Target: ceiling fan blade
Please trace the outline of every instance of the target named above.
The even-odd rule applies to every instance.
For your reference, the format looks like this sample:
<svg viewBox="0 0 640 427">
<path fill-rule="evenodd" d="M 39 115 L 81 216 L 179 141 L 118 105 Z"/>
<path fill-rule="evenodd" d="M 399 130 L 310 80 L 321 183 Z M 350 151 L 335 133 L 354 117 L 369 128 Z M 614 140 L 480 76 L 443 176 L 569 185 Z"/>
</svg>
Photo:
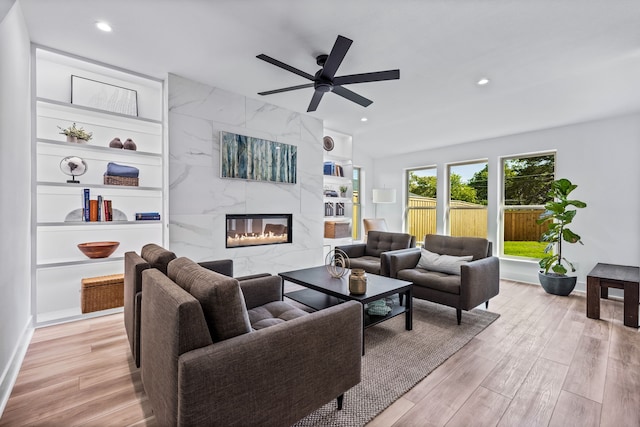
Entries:
<svg viewBox="0 0 640 427">
<path fill-rule="evenodd" d="M 325 92 L 320 91 L 316 90 L 309 105 L 307 112 L 311 112 L 316 111 L 317 108 Z"/>
<path fill-rule="evenodd" d="M 389 80 L 398 79 L 400 78 L 400 69 L 391 70 L 358 74 L 348 75 L 336 77 L 333 80 L 334 85 L 339 85 L 370 82 Z"/>
<path fill-rule="evenodd" d="M 269 91 L 261 92 L 258 93 L 258 95 L 268 95 L 289 91 L 312 87 L 314 86 L 314 83 L 309 83 L 307 84 L 299 85 L 295 86 L 278 89 Z"/>
<path fill-rule="evenodd" d="M 275 59 L 263 54 L 261 54 L 256 56 L 257 58 L 265 61 L 288 71 L 310 80 L 314 81 L 314 76 L 291 66 Z"/>
<path fill-rule="evenodd" d="M 335 43 L 323 67 L 320 77 L 327 80 L 332 80 L 343 60 L 353 41 L 345 37 L 338 35 Z"/>
<path fill-rule="evenodd" d="M 333 93 L 343 97 L 364 107 L 367 107 L 374 102 L 345 88 L 340 86 L 333 86 Z"/>
</svg>

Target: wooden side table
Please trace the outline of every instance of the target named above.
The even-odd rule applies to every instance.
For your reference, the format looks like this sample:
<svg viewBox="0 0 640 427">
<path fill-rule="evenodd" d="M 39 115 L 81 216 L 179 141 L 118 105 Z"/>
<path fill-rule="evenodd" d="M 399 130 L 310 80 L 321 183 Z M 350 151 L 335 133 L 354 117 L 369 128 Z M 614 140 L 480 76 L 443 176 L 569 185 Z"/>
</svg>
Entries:
<svg viewBox="0 0 640 427">
<path fill-rule="evenodd" d="M 608 288 L 612 288 L 623 289 L 624 295 L 624 326 L 639 328 L 638 318 L 640 298 L 639 292 L 640 268 L 631 266 L 625 266 L 610 264 L 598 263 L 587 276 L 587 305 L 586 309 L 588 318 L 596 319 L 600 319 L 600 298 L 608 299 Z"/>
</svg>

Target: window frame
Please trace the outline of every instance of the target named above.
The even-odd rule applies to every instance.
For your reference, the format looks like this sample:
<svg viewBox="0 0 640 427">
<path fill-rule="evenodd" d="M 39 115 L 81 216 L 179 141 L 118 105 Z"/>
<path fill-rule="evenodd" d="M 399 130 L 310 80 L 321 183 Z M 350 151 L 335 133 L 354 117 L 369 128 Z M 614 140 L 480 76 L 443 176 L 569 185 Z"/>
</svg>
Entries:
<svg viewBox="0 0 640 427">
<path fill-rule="evenodd" d="M 437 165 L 429 165 L 431 166 L 417 167 L 405 169 L 405 186 L 406 190 L 404 200 L 404 210 L 403 219 L 405 232 L 411 234 L 410 225 L 410 215 L 411 211 L 429 210 L 433 210 L 435 219 L 434 225 L 435 229 L 434 232 L 437 232 L 437 224 L 438 220 L 437 216 L 438 198 L 438 193 L 437 189 L 438 183 L 438 169 Z M 435 201 L 433 206 L 420 206 L 412 207 L 409 205 L 410 201 L 410 176 L 412 172 L 419 171 L 423 171 L 426 170 L 433 170 L 436 181 L 436 194 L 434 198 Z M 422 236 L 415 236 L 416 246 L 422 246 L 424 239 L 424 235 Z"/>
<path fill-rule="evenodd" d="M 499 247 L 498 256 L 505 259 L 526 262 L 533 262 L 538 263 L 539 259 L 537 258 L 514 255 L 504 253 L 505 245 L 505 227 L 506 221 L 505 219 L 507 210 L 527 210 L 529 209 L 542 210 L 546 209 L 544 205 L 506 205 L 506 188 L 505 165 L 508 160 L 549 156 L 553 156 L 553 180 L 557 174 L 557 150 L 546 150 L 540 152 L 524 153 L 505 156 L 499 156 L 500 177 L 499 210 Z"/>
<path fill-rule="evenodd" d="M 353 166 L 352 177 L 352 239 L 356 241 L 360 240 L 362 231 L 361 229 L 362 213 L 362 193 L 363 181 L 362 168 L 358 166 Z M 356 194 L 355 177 L 357 172 L 358 178 L 358 185 L 357 192 Z"/>
<path fill-rule="evenodd" d="M 451 171 L 452 167 L 479 164 L 483 164 L 487 166 L 487 173 L 489 173 L 489 159 L 484 158 L 446 164 L 446 203 L 444 213 L 445 229 L 447 235 L 452 236 L 451 227 L 452 222 L 451 217 L 451 210 L 485 210 L 487 218 L 485 222 L 485 229 L 486 231 L 484 236 L 478 236 L 489 239 L 489 232 L 488 205 L 483 205 L 483 208 L 469 207 L 460 207 L 452 208 L 451 205 L 452 200 L 451 197 Z M 489 190 L 487 180 L 487 194 Z M 469 237 L 479 237 L 474 235 Z"/>
</svg>

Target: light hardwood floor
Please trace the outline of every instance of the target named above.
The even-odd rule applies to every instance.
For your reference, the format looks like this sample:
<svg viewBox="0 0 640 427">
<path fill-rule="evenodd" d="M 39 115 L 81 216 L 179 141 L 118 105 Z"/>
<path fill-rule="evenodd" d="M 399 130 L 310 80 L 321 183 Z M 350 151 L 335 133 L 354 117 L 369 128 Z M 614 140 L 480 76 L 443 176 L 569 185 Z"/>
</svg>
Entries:
<svg viewBox="0 0 640 427">
<path fill-rule="evenodd" d="M 500 295 L 490 301 L 490 310 L 501 314 L 500 318 L 372 421 L 368 427 L 391 426 L 595 426 L 640 427 L 640 332 L 622 325 L 622 301 L 602 301 L 600 321 L 586 319 L 586 297 L 576 291 L 569 297 L 549 296 L 538 286 L 502 281 Z M 0 426 L 44 425 L 49 426 L 155 426 L 155 420 L 141 383 L 140 376 L 131 359 L 121 314 L 49 327 L 36 330 L 11 396 L 0 422 Z"/>
</svg>

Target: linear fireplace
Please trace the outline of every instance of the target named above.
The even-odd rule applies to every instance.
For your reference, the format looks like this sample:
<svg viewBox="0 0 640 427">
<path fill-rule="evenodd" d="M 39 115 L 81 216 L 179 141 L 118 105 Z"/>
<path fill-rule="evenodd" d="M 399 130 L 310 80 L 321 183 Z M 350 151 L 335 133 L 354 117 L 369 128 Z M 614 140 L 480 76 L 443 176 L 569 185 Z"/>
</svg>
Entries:
<svg viewBox="0 0 640 427">
<path fill-rule="evenodd" d="M 231 248 L 262 245 L 283 244 L 292 242 L 292 214 L 252 214 L 236 215 L 226 214 L 226 247 Z"/>
</svg>

